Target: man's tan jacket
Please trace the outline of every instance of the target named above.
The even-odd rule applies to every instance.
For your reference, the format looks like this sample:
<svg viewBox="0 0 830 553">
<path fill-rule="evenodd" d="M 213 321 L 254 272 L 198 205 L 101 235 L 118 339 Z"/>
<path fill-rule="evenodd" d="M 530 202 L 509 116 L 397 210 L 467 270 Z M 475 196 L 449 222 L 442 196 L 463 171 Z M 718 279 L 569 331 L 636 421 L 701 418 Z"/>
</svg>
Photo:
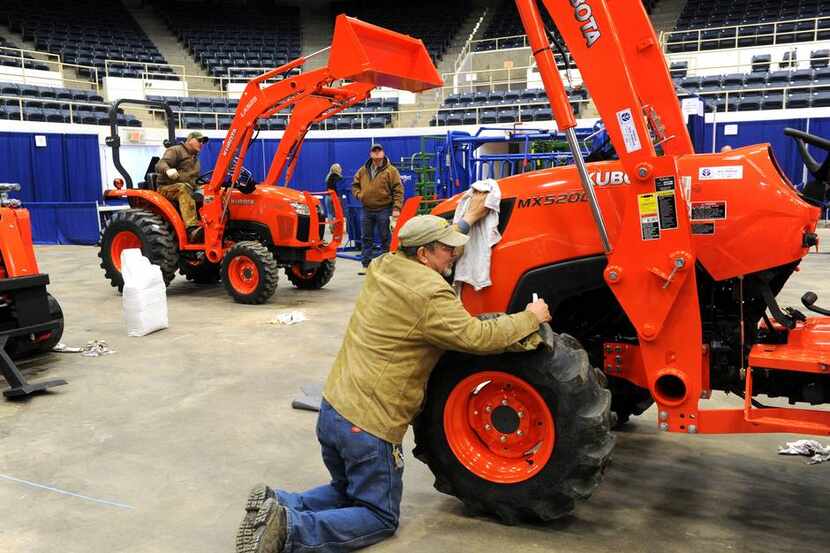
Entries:
<svg viewBox="0 0 830 553">
<path fill-rule="evenodd" d="M 534 314 L 527 311 L 482 322 L 469 314 L 450 286 L 438 272 L 398 252 L 382 255 L 371 262 L 343 342 L 322 394 L 334 408 L 354 425 L 392 444 L 400 444 L 408 426 L 421 408 L 428 379 L 440 356 L 448 350 L 480 354 L 500 353 L 524 338 L 538 330 L 539 324 Z M 520 349 L 535 349 L 540 340 L 526 340 Z"/>
<path fill-rule="evenodd" d="M 162 157 L 156 164 L 155 169 L 157 176 L 157 184 L 161 186 L 178 182 L 188 183 L 195 188 L 195 182 L 200 173 L 200 164 L 197 153 L 192 153 L 182 144 L 178 144 L 167 148 Z M 167 176 L 166 171 L 171 168 L 176 169 L 180 177 L 176 180 L 172 180 Z"/>
<path fill-rule="evenodd" d="M 404 193 L 399 172 L 385 157 L 383 162 L 373 179 L 371 175 L 372 159 L 370 159 L 361 167 L 355 175 L 352 185 L 353 196 L 360 201 L 366 209 L 379 209 L 389 207 L 401 209 L 403 202 Z"/>
</svg>

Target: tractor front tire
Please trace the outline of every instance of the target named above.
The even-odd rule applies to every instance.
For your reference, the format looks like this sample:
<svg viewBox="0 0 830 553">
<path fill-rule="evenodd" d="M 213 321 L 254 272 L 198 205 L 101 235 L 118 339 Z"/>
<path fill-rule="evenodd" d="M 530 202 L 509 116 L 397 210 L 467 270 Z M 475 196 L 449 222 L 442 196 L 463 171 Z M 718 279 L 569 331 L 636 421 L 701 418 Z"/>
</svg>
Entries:
<svg viewBox="0 0 830 553">
<path fill-rule="evenodd" d="M 571 514 L 577 499 L 587 499 L 598 485 L 610 460 L 616 437 L 611 432 L 611 394 L 604 386 L 599 371 L 590 365 L 586 352 L 568 335 L 557 335 L 555 339 L 555 350 L 487 356 L 448 353 L 440 360 L 429 381 L 423 410 L 414 422 L 415 456 L 426 463 L 435 476 L 435 487 L 438 491 L 459 498 L 471 514 L 492 514 L 508 525 L 523 520 L 547 521 Z"/>
<path fill-rule="evenodd" d="M 333 260 L 325 260 L 316 268 L 308 272 L 303 272 L 298 265 L 291 266 L 285 269 L 286 275 L 290 282 L 299 289 L 314 290 L 324 287 L 333 277 L 335 270 L 335 261 Z"/>
<path fill-rule="evenodd" d="M 143 209 L 130 209 L 116 212 L 110 219 L 102 230 L 100 240 L 100 249 L 98 255 L 101 260 L 100 266 L 104 270 L 106 278 L 110 280 L 112 286 L 118 288 L 119 292 L 123 291 L 124 282 L 121 272 L 121 251 L 131 248 L 139 248 L 152 264 L 160 266 L 165 285 L 169 285 L 175 276 L 179 254 L 177 243 L 170 225 L 159 215 Z"/>
<path fill-rule="evenodd" d="M 267 301 L 275 292 L 278 282 L 278 266 L 274 256 L 261 242 L 251 241 L 241 241 L 233 245 L 225 255 L 221 267 L 221 278 L 226 290 L 236 302 L 246 304 L 261 304 Z"/>
<path fill-rule="evenodd" d="M 37 353 L 47 353 L 53 349 L 60 341 L 64 330 L 64 320 L 62 310 L 58 302 L 51 294 L 47 292 L 47 297 L 50 319 L 59 321 L 58 326 L 53 330 L 49 336 L 40 341 L 34 341 L 30 335 L 24 336 L 16 336 L 9 339 L 5 348 L 10 357 L 14 359 L 19 359 L 27 357 Z M 12 315 L 16 317 L 16 312 Z"/>
</svg>

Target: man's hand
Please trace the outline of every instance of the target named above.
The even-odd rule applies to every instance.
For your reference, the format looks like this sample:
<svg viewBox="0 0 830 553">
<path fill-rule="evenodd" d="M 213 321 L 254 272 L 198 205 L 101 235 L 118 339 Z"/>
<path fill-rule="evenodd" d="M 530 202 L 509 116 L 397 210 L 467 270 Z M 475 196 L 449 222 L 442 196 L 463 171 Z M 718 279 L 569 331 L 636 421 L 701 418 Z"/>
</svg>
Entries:
<svg viewBox="0 0 830 553">
<path fill-rule="evenodd" d="M 488 209 L 485 205 L 485 200 L 488 193 L 480 191 L 474 190 L 463 219 L 471 226 L 482 218 L 487 214 Z"/>
<path fill-rule="evenodd" d="M 526 311 L 530 311 L 535 315 L 537 319 L 540 324 L 550 321 L 551 317 L 548 306 L 543 299 L 537 299 L 536 301 L 529 303 L 526 307 Z"/>
<path fill-rule="evenodd" d="M 169 179 L 173 181 L 177 181 L 179 179 L 179 175 L 178 171 L 174 168 L 173 168 L 166 170 L 166 174 Z"/>
</svg>

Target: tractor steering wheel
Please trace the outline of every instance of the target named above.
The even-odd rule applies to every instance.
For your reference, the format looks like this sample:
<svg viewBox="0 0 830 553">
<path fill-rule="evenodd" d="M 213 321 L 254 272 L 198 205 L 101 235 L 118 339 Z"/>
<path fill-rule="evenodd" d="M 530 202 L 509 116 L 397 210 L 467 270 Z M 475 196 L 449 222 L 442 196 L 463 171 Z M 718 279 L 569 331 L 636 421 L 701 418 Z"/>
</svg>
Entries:
<svg viewBox="0 0 830 553">
<path fill-rule="evenodd" d="M 812 203 L 824 206 L 830 201 L 828 197 L 830 193 L 830 140 L 791 128 L 785 128 L 784 134 L 795 139 L 801 156 L 808 171 L 814 180 L 806 183 L 801 191 L 802 197 Z M 808 145 L 822 149 L 828 154 L 822 163 L 817 162 L 809 152 Z"/>
</svg>

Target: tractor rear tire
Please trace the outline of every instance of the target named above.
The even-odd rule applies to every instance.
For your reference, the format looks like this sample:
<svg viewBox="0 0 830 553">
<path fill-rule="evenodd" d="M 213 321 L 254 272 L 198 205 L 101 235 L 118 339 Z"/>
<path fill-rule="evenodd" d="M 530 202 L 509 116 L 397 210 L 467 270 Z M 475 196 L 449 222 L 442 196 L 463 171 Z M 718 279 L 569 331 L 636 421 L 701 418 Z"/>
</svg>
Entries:
<svg viewBox="0 0 830 553">
<path fill-rule="evenodd" d="M 423 410 L 414 422 L 415 456 L 426 463 L 435 476 L 435 487 L 438 491 L 459 498 L 471 514 L 494 514 L 508 525 L 522 520 L 549 521 L 572 513 L 577 499 L 587 499 L 598 485 L 611 458 L 615 437 L 611 432 L 611 393 L 604 387 L 600 372 L 590 364 L 586 353 L 571 336 L 557 335 L 554 350 L 480 357 L 450 352 L 440 360 L 429 381 Z"/>
<path fill-rule="evenodd" d="M 261 304 L 266 302 L 275 292 L 278 282 L 278 267 L 274 255 L 262 243 L 255 241 L 241 241 L 232 246 L 225 255 L 221 267 L 221 278 L 226 290 L 236 302 L 246 304 Z"/>
<path fill-rule="evenodd" d="M 120 268 L 121 264 L 120 257 L 122 250 L 130 248 L 140 248 L 143 255 L 160 268 L 166 286 L 174 279 L 179 255 L 177 242 L 170 226 L 162 217 L 150 211 L 139 209 L 130 209 L 116 212 L 110 219 L 102 230 L 99 243 L 100 247 L 98 255 L 101 260 L 100 267 L 105 271 L 105 276 L 119 292 L 123 291 L 124 283 Z"/>
<path fill-rule="evenodd" d="M 299 266 L 295 265 L 285 269 L 286 275 L 290 282 L 299 289 L 314 290 L 324 287 L 333 277 L 335 270 L 335 261 L 333 260 L 325 260 L 317 267 L 311 271 L 307 272 L 302 272 Z"/>
<path fill-rule="evenodd" d="M 610 377 L 609 387 L 612 393 L 612 401 L 611 408 L 616 416 L 616 421 L 615 428 L 619 428 L 625 425 L 629 420 L 631 416 L 636 416 L 640 415 L 648 409 L 654 402 L 648 389 L 639 387 L 622 378 Z"/>
<path fill-rule="evenodd" d="M 220 281 L 220 276 L 221 265 L 216 263 L 211 262 L 203 255 L 196 259 L 181 255 L 178 262 L 179 272 L 189 281 L 199 284 L 214 284 Z"/>
</svg>

